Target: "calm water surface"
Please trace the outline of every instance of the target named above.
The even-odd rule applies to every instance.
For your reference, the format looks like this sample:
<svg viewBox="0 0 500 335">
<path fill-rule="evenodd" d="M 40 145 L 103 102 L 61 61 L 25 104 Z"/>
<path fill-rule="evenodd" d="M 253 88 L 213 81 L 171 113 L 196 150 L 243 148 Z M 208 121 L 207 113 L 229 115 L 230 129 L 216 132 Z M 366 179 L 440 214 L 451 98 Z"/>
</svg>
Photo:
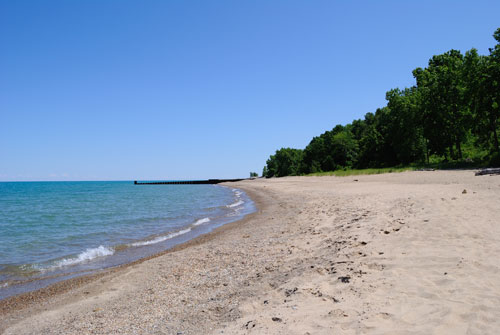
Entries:
<svg viewBox="0 0 500 335">
<path fill-rule="evenodd" d="M 131 182 L 13 182 L 0 184 L 0 299 L 15 294 L 45 286 L 55 281 L 126 263 L 158 252 L 212 230 L 222 224 L 236 220 L 253 211 L 254 207 L 250 199 L 240 190 L 214 185 L 135 185 Z"/>
</svg>

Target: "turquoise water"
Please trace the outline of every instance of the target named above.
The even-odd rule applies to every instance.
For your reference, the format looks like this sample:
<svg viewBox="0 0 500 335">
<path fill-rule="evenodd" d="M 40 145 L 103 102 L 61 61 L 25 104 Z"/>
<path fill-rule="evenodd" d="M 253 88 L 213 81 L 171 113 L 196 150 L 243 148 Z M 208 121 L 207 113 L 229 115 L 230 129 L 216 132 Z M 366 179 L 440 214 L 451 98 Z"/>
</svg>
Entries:
<svg viewBox="0 0 500 335">
<path fill-rule="evenodd" d="M 242 191 L 215 185 L 135 185 L 131 182 L 14 182 L 0 184 L 0 298 L 33 289 L 67 277 L 129 262 L 163 250 L 213 229 L 225 223 L 236 220 L 254 210 L 252 202 Z"/>
</svg>

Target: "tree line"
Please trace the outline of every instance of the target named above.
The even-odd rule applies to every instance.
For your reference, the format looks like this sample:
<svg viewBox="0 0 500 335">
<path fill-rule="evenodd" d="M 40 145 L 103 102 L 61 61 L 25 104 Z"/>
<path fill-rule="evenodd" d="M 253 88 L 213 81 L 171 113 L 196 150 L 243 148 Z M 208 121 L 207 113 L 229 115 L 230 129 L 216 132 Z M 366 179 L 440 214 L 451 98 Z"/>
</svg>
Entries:
<svg viewBox="0 0 500 335">
<path fill-rule="evenodd" d="M 476 49 L 472 49 L 463 54 L 456 49 L 434 56 L 430 59 L 426 68 L 417 68 L 412 72 L 417 84 L 409 88 L 389 90 L 386 94 L 387 105 L 347 125 L 337 125 L 333 129 L 313 138 L 304 149 L 281 148 L 267 160 L 262 175 L 267 177 L 296 175 L 350 168 L 379 168 L 405 165 L 457 161 L 474 161 L 494 165 L 500 165 L 499 131 L 500 105 L 500 27 L 492 34 L 498 44 L 489 49 L 489 55 L 479 55 Z"/>
</svg>

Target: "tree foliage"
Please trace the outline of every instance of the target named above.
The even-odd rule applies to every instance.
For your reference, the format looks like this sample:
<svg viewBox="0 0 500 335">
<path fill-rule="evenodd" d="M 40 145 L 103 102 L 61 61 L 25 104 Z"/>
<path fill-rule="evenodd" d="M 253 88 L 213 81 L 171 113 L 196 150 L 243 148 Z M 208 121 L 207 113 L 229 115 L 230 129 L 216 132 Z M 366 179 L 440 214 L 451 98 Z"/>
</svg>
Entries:
<svg viewBox="0 0 500 335">
<path fill-rule="evenodd" d="M 395 88 L 386 93 L 387 105 L 346 126 L 338 125 L 311 140 L 304 150 L 285 148 L 279 150 L 267 160 L 263 173 L 266 177 L 296 175 L 350 168 L 379 168 L 429 161 L 431 157 L 445 161 L 469 159 L 468 155 L 485 151 L 488 156 L 479 158 L 493 161 L 500 160 L 499 136 L 500 126 L 500 28 L 495 31 L 493 36 L 497 43 L 494 47 L 489 49 L 489 55 L 479 55 L 475 49 L 468 50 L 464 56 L 459 50 L 453 50 L 434 56 L 430 59 L 426 68 L 417 68 L 412 72 L 417 83 L 412 87 L 403 89 Z"/>
<path fill-rule="evenodd" d="M 267 166 L 266 177 L 275 177 L 290 176 L 299 175 L 301 172 L 301 166 L 303 158 L 303 150 L 297 149 L 287 148 L 283 148 L 276 151 L 275 155 L 271 155 L 267 162 Z"/>
</svg>

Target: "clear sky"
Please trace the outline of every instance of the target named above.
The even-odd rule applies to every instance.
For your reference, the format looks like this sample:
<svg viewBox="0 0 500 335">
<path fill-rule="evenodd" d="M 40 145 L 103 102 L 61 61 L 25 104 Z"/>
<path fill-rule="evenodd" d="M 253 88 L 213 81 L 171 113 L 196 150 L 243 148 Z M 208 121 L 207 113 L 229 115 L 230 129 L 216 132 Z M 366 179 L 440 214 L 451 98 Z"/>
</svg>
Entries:
<svg viewBox="0 0 500 335">
<path fill-rule="evenodd" d="M 464 52 L 474 46 L 483 55 L 495 44 L 492 34 L 500 25 L 500 1 L 232 1 L 168 1 L 84 0 L 46 1 L 0 0 L 0 180 L 104 180 L 222 178 L 247 177 L 250 171 L 261 172 L 267 158 L 281 147 L 304 148 L 312 138 L 338 124 L 345 124 L 385 105 L 385 91 L 413 85 L 412 69 L 425 66 L 431 56 L 454 48 Z"/>
</svg>

